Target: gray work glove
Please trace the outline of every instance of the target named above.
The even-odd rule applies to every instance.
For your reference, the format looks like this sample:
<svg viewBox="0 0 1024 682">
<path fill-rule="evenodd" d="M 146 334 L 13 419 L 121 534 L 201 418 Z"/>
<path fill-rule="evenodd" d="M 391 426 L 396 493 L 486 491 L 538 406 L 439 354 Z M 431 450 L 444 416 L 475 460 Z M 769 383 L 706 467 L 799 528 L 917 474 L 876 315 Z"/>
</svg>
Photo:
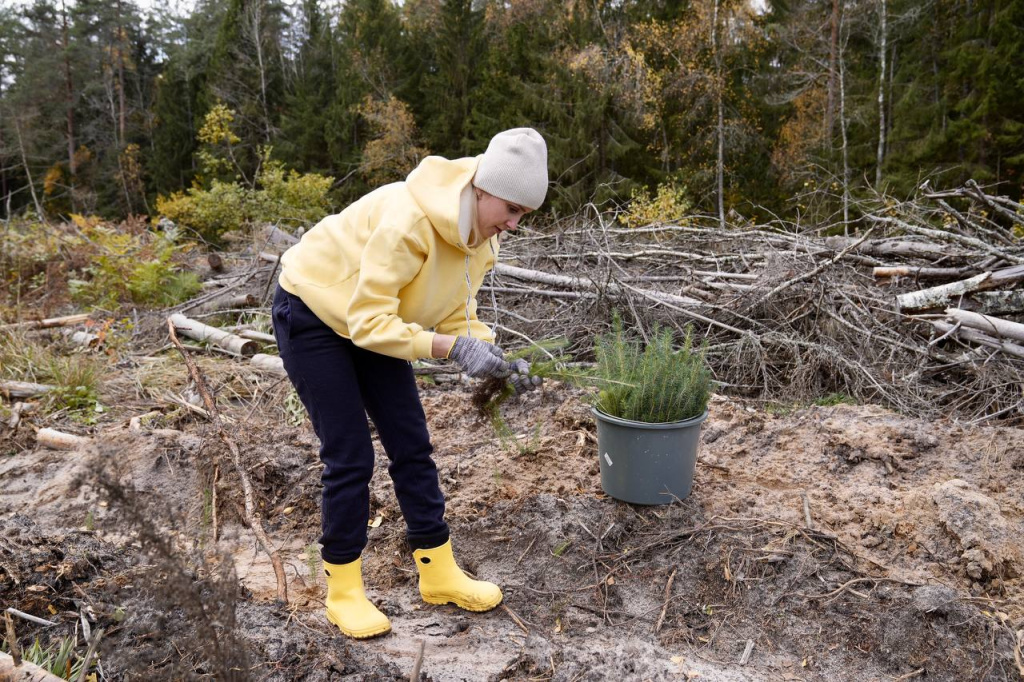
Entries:
<svg viewBox="0 0 1024 682">
<path fill-rule="evenodd" d="M 449 354 L 449 359 L 453 360 L 461 366 L 465 373 L 472 377 L 477 378 L 489 377 L 504 378 L 508 377 L 511 371 L 508 363 L 504 361 L 502 350 L 494 345 L 475 338 L 458 336 Z"/>
<path fill-rule="evenodd" d="M 544 382 L 541 376 L 530 376 L 530 365 L 525 359 L 518 359 L 509 364 L 512 372 L 509 380 L 517 396 L 526 392 L 534 390 Z"/>
</svg>

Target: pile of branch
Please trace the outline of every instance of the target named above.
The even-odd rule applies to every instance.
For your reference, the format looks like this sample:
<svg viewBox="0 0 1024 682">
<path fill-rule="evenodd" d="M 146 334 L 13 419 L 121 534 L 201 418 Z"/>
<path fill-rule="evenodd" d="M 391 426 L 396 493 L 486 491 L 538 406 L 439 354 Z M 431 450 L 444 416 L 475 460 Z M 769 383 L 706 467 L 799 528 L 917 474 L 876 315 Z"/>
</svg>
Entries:
<svg viewBox="0 0 1024 682">
<path fill-rule="evenodd" d="M 502 247 L 501 260 L 480 294 L 480 318 L 495 323 L 505 346 L 562 335 L 572 342 L 570 350 L 586 355 L 615 307 L 641 335 L 649 336 L 655 324 L 675 326 L 683 334 L 688 323 L 707 340 L 709 360 L 725 390 L 770 400 L 811 400 L 832 395 L 879 403 L 922 417 L 949 414 L 976 422 L 998 416 L 1021 422 L 1024 372 L 1019 318 L 1024 308 L 1024 243 L 1017 235 L 1024 226 L 1024 208 L 1006 198 L 987 194 L 973 182 L 958 190 L 936 193 L 925 187 L 915 199 L 900 204 L 883 198 L 857 206 L 859 218 L 855 223 L 821 226 L 811 229 L 777 221 L 720 228 L 711 216 L 691 216 L 673 223 L 628 229 L 605 215 L 577 217 L 541 231 L 525 232 Z M 856 236 L 824 236 L 839 231 Z"/>
</svg>

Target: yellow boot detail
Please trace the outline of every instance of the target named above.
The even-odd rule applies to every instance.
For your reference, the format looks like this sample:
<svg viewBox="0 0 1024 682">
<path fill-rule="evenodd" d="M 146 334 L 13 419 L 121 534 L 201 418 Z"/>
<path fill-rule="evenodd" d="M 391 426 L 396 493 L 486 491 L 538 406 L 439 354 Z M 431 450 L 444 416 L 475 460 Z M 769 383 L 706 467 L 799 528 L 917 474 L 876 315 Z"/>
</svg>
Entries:
<svg viewBox="0 0 1024 682">
<path fill-rule="evenodd" d="M 419 574 L 419 587 L 423 600 L 432 604 L 443 604 L 452 603 L 466 610 L 478 612 L 488 611 L 501 603 L 503 597 L 499 586 L 489 582 L 474 580 L 465 575 L 455 562 L 450 540 L 443 545 L 430 549 L 418 549 L 413 552 Z"/>
<path fill-rule="evenodd" d="M 327 586 L 326 613 L 328 620 L 335 625 L 346 635 L 356 639 L 363 639 L 385 634 L 391 630 L 391 624 L 387 617 L 370 602 L 365 595 L 361 573 L 361 558 L 345 564 L 333 564 L 324 562 Z"/>
</svg>

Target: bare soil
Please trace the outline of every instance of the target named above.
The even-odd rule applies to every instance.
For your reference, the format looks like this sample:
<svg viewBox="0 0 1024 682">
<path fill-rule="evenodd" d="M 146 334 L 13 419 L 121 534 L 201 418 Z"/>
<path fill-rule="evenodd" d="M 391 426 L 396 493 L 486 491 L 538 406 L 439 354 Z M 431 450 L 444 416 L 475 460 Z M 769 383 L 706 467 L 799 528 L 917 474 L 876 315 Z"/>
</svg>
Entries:
<svg viewBox="0 0 1024 682">
<path fill-rule="evenodd" d="M 362 643 L 345 639 L 322 617 L 323 582 L 314 556 L 319 526 L 318 444 L 308 424 L 286 426 L 283 405 L 288 386 L 226 358 L 203 359 L 233 423 L 227 431 L 240 447 L 270 536 L 285 561 L 290 602 L 278 603 L 272 565 L 241 520 L 241 489 L 227 451 L 207 421 L 183 411 L 171 412 L 140 430 L 127 429 L 127 419 L 154 406 L 124 402 L 99 425 L 45 424 L 93 437 L 93 446 L 68 453 L 37 448 L 26 423 L 0 444 L 0 588 L 3 604 L 56 622 L 51 629 L 16 620 L 20 639 L 49 638 L 102 627 L 102 679 L 408 680 L 423 642 L 422 680 L 452 680 L 1006 680 L 1020 677 L 1020 629 L 1024 628 L 1024 503 L 1020 483 L 1024 465 L 1024 431 L 1005 427 L 970 428 L 950 421 L 920 421 L 866 404 L 782 409 L 716 396 L 705 424 L 695 486 L 688 500 L 648 508 L 615 501 L 601 491 L 593 420 L 579 390 L 552 382 L 533 395 L 505 403 L 502 414 L 517 438 L 503 441 L 470 407 L 470 385 L 421 385 L 457 555 L 466 570 L 502 585 L 506 602 L 492 613 L 472 614 L 420 602 L 402 521 L 380 448 L 372 489 L 370 543 L 363 560 L 368 594 L 393 621 L 392 634 Z M 125 388 L 145 368 L 127 361 L 108 385 Z M 239 399 L 238 386 L 257 386 L 252 400 Z M 185 390 L 184 365 L 176 389 Z"/>
</svg>

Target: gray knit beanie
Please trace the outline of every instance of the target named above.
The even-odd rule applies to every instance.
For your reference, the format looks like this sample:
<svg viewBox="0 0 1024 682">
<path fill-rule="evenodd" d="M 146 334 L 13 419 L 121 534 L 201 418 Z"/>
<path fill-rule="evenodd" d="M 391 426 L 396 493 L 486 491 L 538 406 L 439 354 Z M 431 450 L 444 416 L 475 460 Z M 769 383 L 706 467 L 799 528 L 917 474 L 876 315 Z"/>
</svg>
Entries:
<svg viewBox="0 0 1024 682">
<path fill-rule="evenodd" d="M 473 183 L 477 187 L 497 197 L 534 210 L 540 207 L 545 198 L 548 182 L 546 143 L 540 134 L 532 128 L 516 128 L 499 133 L 493 137 L 479 163 Z"/>
</svg>

